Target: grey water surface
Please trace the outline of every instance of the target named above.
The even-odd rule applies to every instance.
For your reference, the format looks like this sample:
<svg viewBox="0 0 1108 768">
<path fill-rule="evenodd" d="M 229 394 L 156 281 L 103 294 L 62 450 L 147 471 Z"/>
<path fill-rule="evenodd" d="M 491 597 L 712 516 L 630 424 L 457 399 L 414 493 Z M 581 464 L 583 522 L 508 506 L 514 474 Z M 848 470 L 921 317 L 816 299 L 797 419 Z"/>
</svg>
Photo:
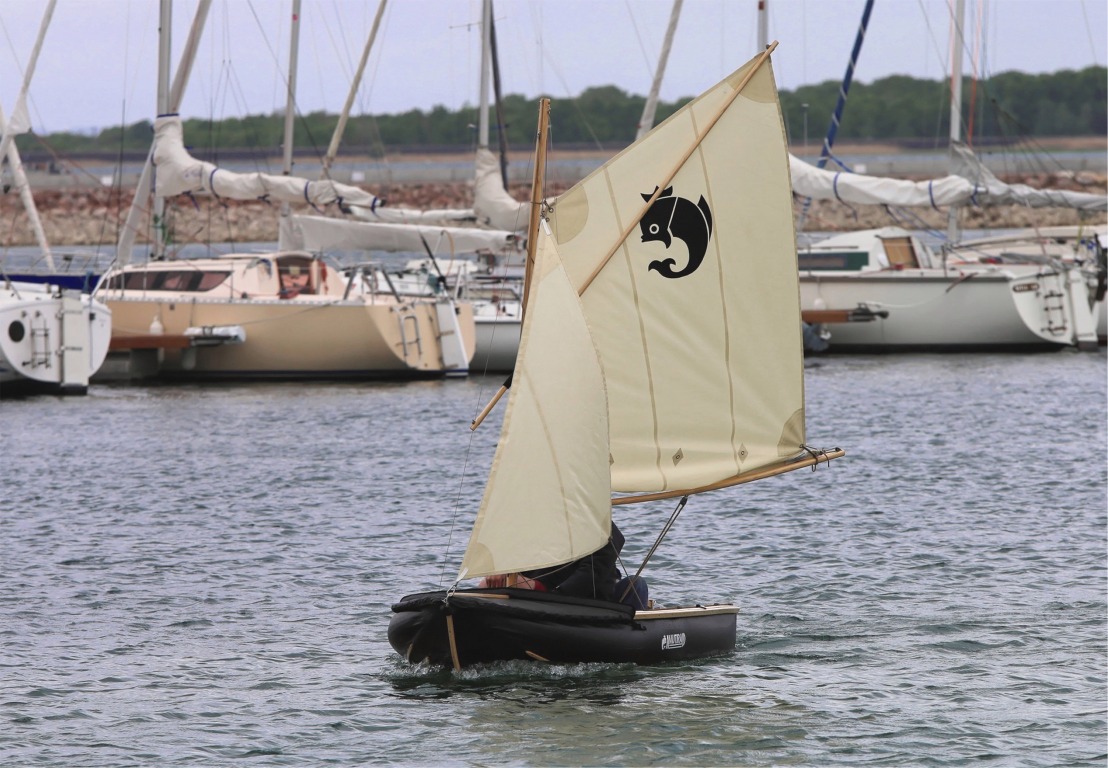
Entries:
<svg viewBox="0 0 1108 768">
<path fill-rule="evenodd" d="M 456 673 L 408 666 L 388 647 L 385 632 L 394 600 L 450 581 L 456 570 L 498 434 L 496 417 L 472 434 L 467 424 L 501 382 L 491 378 L 399 384 L 338 383 L 136 387 L 93 385 L 86 397 L 0 400 L 0 766 L 353 765 L 904 765 L 1105 766 L 1106 748 L 1108 497 L 1106 356 L 1101 352 L 1027 355 L 834 356 L 809 361 L 806 373 L 809 443 L 846 448 L 847 457 L 815 472 L 807 470 L 692 499 L 647 570 L 652 596 L 664 604 L 734 599 L 740 606 L 737 649 L 727 657 L 664 666 L 503 664 Z M 625 564 L 635 566 L 672 510 L 664 504 L 615 512 L 628 539 Z"/>
</svg>

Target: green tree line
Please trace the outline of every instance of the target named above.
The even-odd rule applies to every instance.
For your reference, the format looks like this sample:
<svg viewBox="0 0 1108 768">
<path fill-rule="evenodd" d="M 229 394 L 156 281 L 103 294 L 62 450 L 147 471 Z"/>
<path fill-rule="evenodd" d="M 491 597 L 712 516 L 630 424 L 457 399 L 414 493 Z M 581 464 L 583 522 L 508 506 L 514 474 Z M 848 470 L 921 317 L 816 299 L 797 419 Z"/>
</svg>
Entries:
<svg viewBox="0 0 1108 768">
<path fill-rule="evenodd" d="M 1002 73 L 976 85 L 967 78 L 963 87 L 964 115 L 972 115 L 975 136 L 1009 138 L 1108 135 L 1107 69 L 1091 67 L 1082 70 L 1033 75 L 1016 72 Z M 922 146 L 943 146 L 949 133 L 948 83 L 893 75 L 870 83 L 854 82 L 838 133 L 838 140 L 896 141 Z M 413 110 L 399 114 L 351 116 L 342 141 L 345 151 L 380 154 L 408 150 L 458 149 L 475 144 L 476 107 L 468 106 L 454 112 L 439 105 L 428 112 Z M 592 87 L 573 99 L 558 99 L 551 137 L 557 145 L 624 146 L 632 140 L 646 99 L 612 86 Z M 279 151 L 284 126 L 277 115 L 255 115 L 217 120 L 186 119 L 185 140 L 195 153 L 209 156 L 232 150 Z M 794 147 L 806 141 L 818 147 L 826 132 L 838 97 L 839 83 L 832 80 L 780 93 L 786 129 Z M 58 154 L 144 152 L 150 145 L 152 121 L 141 121 L 128 126 L 102 129 L 98 134 L 54 133 L 45 137 L 45 143 Z M 502 102 L 506 137 L 517 149 L 531 146 L 538 100 L 510 94 Z M 337 121 L 337 115 L 319 112 L 299 116 L 296 133 L 297 149 L 324 152 Z M 659 103 L 656 120 L 662 121 L 689 100 Z M 21 151 L 41 152 L 33 137 L 20 137 Z"/>
</svg>

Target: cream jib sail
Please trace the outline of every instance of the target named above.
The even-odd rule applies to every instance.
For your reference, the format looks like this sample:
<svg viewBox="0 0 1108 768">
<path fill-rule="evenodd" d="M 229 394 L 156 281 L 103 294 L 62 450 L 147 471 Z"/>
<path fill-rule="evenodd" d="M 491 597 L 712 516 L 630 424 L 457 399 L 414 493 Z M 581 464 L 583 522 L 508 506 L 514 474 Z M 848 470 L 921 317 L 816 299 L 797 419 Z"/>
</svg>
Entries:
<svg viewBox="0 0 1108 768">
<path fill-rule="evenodd" d="M 805 457 L 803 359 L 797 266 L 786 141 L 767 51 L 702 95 L 556 200 L 546 228 L 539 233 L 535 273 L 505 421 L 486 492 L 459 575 L 463 578 L 567 563 L 600 548 L 608 537 L 613 491 L 674 496 L 730 485 Z"/>
</svg>

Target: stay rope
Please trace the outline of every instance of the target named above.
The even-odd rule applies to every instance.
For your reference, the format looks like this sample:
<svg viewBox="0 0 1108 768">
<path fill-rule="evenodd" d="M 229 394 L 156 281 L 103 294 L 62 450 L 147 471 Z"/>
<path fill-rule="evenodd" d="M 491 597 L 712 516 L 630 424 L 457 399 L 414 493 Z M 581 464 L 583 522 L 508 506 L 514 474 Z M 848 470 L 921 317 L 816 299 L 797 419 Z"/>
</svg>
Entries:
<svg viewBox="0 0 1108 768">
<path fill-rule="evenodd" d="M 664 538 L 672 528 L 677 518 L 687 503 L 690 496 L 686 495 L 681 497 L 673 511 L 633 576 L 623 594 L 618 597 L 618 602 L 624 602 L 639 579 L 647 564 L 658 548 Z M 621 570 L 623 567 L 622 558 L 620 560 Z"/>
</svg>

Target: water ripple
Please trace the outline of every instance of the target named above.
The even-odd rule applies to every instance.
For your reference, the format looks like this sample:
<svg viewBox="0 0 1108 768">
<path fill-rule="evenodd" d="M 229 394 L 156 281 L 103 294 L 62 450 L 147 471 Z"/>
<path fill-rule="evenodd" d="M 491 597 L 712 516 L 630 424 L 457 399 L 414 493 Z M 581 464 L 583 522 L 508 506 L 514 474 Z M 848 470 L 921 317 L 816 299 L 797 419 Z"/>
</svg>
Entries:
<svg viewBox="0 0 1108 768">
<path fill-rule="evenodd" d="M 809 442 L 847 447 L 849 457 L 826 468 L 693 499 L 648 568 L 652 595 L 664 603 L 734 599 L 740 606 L 737 648 L 725 657 L 659 666 L 498 664 L 457 674 L 405 665 L 383 638 L 391 603 L 403 594 L 440 585 L 454 573 L 498 435 L 495 423 L 470 434 L 467 422 L 501 382 L 490 379 L 402 384 L 95 387 L 81 400 L 34 398 L 0 404 L 6 459 L 0 535 L 0 764 L 56 766 L 413 764 L 690 765 L 1098 765 L 1106 763 L 1108 432 L 1105 354 L 832 357 L 807 369 Z M 672 509 L 661 504 L 617 515 L 628 538 L 627 563 L 637 564 Z"/>
</svg>

